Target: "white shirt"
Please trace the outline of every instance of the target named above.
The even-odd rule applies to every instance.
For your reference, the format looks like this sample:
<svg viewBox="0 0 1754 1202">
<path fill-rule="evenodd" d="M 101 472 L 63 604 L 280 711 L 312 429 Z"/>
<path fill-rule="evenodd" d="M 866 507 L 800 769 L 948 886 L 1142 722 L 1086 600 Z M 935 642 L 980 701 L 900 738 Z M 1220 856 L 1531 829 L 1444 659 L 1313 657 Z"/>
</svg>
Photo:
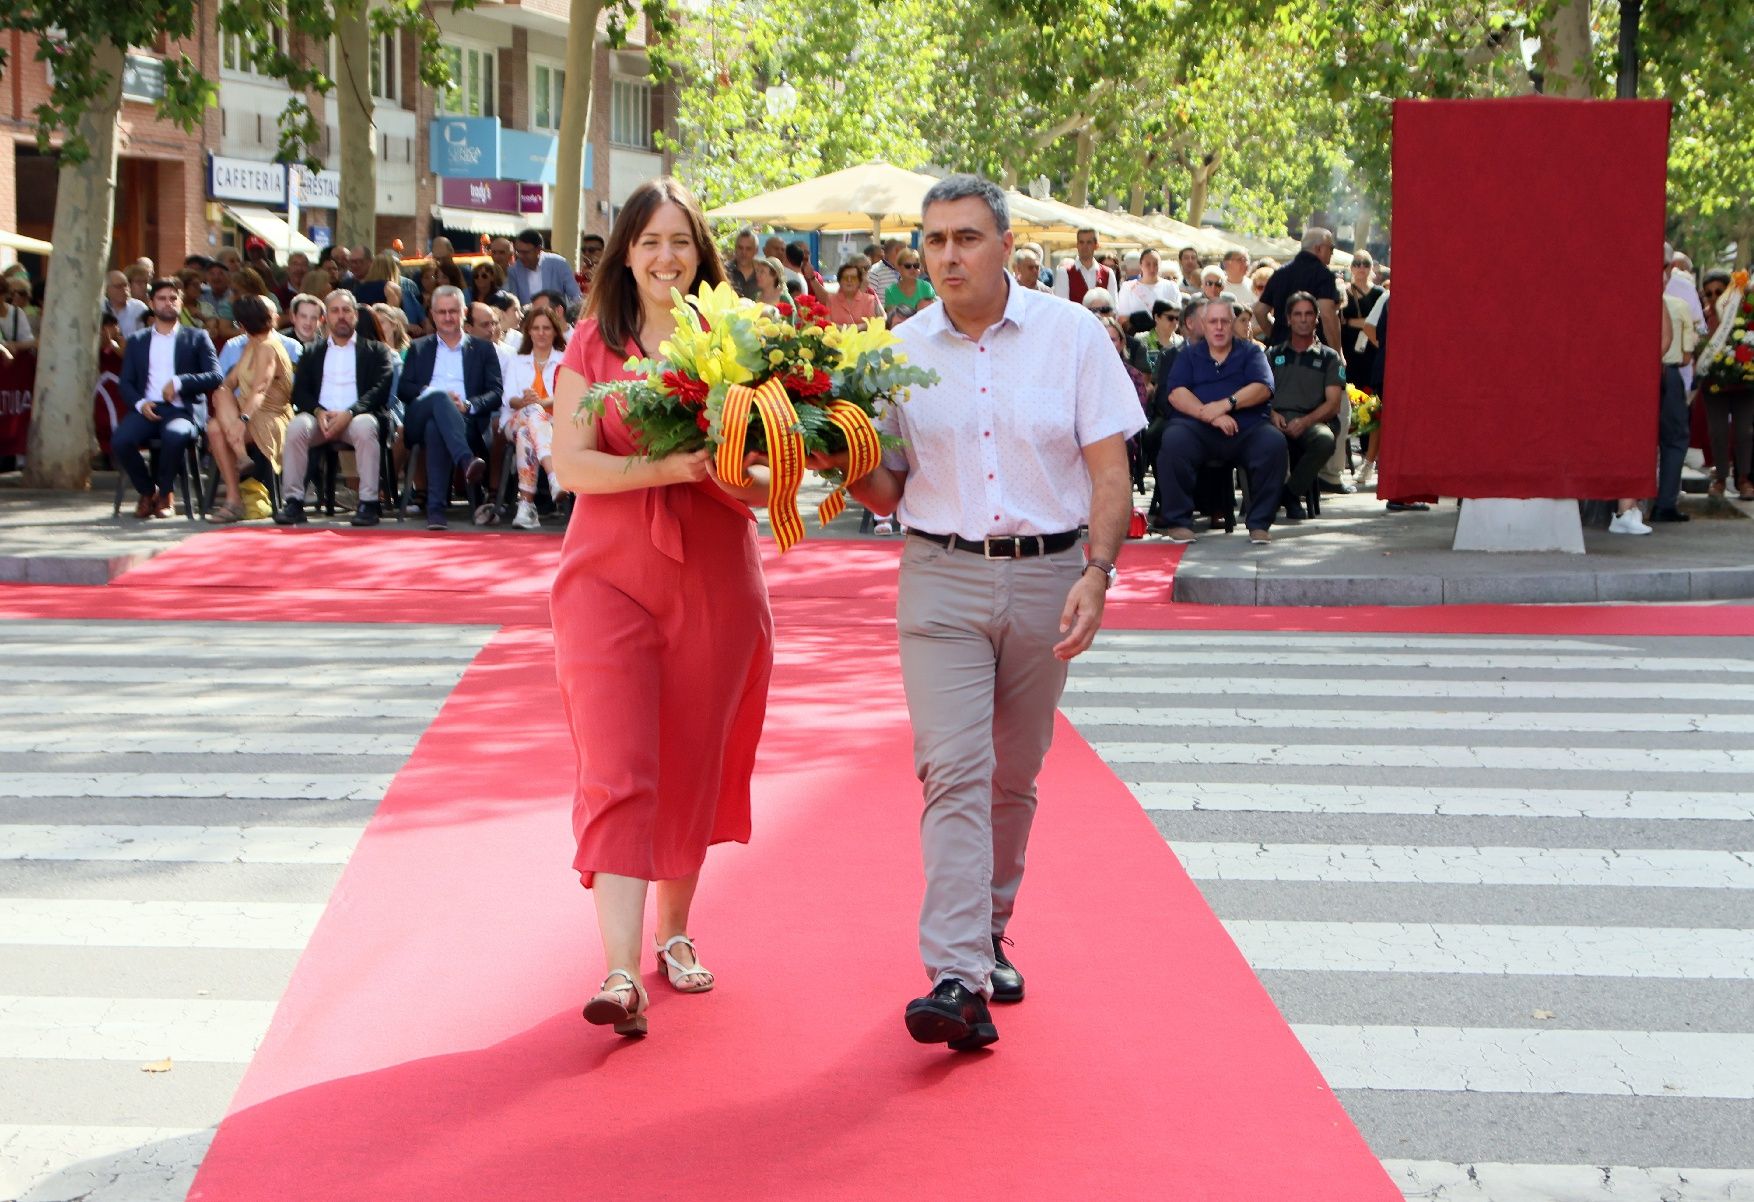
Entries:
<svg viewBox="0 0 1754 1202">
<path fill-rule="evenodd" d="M 497 423 L 502 426 L 509 421 L 514 411 L 509 402 L 533 387 L 536 372 L 534 355 L 512 354 L 502 357 L 502 402 Z M 550 400 L 555 396 L 558 369 L 563 358 L 563 353 L 552 350 L 542 372 L 544 386 Z"/>
<path fill-rule="evenodd" d="M 884 260 L 879 259 L 869 269 L 867 275 L 867 283 L 881 299 L 889 287 L 899 282 L 899 271 Z"/>
<path fill-rule="evenodd" d="M 1232 284 L 1227 277 L 1221 288 L 1221 292 L 1230 292 L 1237 302 L 1251 309 L 1258 303 L 1258 298 L 1246 274 L 1241 281 Z M 1342 285 L 1342 297 L 1345 290 Z"/>
<path fill-rule="evenodd" d="M 1179 290 L 1172 284 L 1160 278 L 1155 285 L 1149 285 L 1140 279 L 1131 280 L 1121 285 L 1116 300 L 1117 314 L 1124 318 L 1135 312 L 1151 313 L 1154 303 L 1160 300 L 1172 304 L 1179 310 L 1181 306 Z"/>
<path fill-rule="evenodd" d="M 163 391 L 167 383 L 175 382 L 177 378 L 174 370 L 176 330 L 168 334 L 160 333 L 154 326 L 149 337 L 149 367 L 146 387 L 142 401 L 136 404 L 136 409 L 143 411 L 144 404 L 149 403 L 164 404 Z M 180 397 L 181 388 L 179 383 L 177 390 Z"/>
<path fill-rule="evenodd" d="M 1056 271 L 1052 287 L 1053 294 L 1062 299 L 1069 299 L 1069 280 L 1071 271 L 1077 271 L 1084 279 L 1088 289 L 1100 286 L 1099 282 L 1105 270 L 1102 264 L 1094 263 L 1087 269 L 1078 259 L 1073 259 L 1062 269 Z"/>
<path fill-rule="evenodd" d="M 147 305 L 136 298 L 129 297 L 121 308 L 117 309 L 106 296 L 104 304 L 106 312 L 116 317 L 118 327 L 119 337 L 125 340 L 149 322 L 149 311 Z"/>
<path fill-rule="evenodd" d="M 466 344 L 464 338 L 460 337 L 455 348 L 447 346 L 443 338 L 435 336 L 436 351 L 432 378 L 427 388 L 437 388 L 460 397 L 467 397 L 464 381 L 463 349 Z"/>
<path fill-rule="evenodd" d="M 972 539 L 1017 534 L 1053 534 L 1075 530 L 1087 522 L 1091 485 L 1082 449 L 1112 435 L 1132 436 L 1146 425 L 1136 390 L 1101 323 L 1084 307 L 1019 287 L 1010 287 L 1004 316 L 976 341 L 955 329 L 942 302 L 927 308 L 895 330 L 912 365 L 936 371 L 939 384 L 914 389 L 910 400 L 890 407 L 879 417 L 879 430 L 906 440 L 905 448 L 885 452 L 885 465 L 908 472 L 897 516 L 909 528 Z"/>
<path fill-rule="evenodd" d="M 325 356 L 318 401 L 320 407 L 327 411 L 350 411 L 359 400 L 357 384 L 357 348 L 353 338 L 345 345 L 338 345 L 330 338 Z"/>
<path fill-rule="evenodd" d="M 1687 308 L 1696 331 L 1703 333 L 1708 327 L 1699 297 L 1697 285 L 1692 274 L 1675 268 L 1671 273 L 1665 285 L 1665 293 L 1680 299 Z"/>
</svg>

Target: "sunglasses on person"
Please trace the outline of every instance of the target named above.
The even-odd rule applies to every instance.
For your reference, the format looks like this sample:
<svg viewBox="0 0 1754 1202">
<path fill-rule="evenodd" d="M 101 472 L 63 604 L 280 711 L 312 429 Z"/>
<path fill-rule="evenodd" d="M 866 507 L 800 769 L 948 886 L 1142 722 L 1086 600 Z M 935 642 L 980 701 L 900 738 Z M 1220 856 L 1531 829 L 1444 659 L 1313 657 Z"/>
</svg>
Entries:
<svg viewBox="0 0 1754 1202">
<path fill-rule="evenodd" d="M 1115 311 L 1113 306 L 1106 306 L 1101 306 L 1093 307 L 1091 311 L 1099 315 L 1112 315 Z"/>
</svg>

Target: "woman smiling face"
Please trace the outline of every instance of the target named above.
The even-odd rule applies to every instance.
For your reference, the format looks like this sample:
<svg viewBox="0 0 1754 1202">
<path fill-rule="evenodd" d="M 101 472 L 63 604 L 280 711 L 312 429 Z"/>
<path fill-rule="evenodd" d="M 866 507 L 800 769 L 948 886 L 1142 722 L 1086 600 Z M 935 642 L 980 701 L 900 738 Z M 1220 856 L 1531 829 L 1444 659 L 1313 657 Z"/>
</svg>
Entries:
<svg viewBox="0 0 1754 1202">
<path fill-rule="evenodd" d="M 672 289 L 687 290 L 700 265 L 700 255 L 687 214 L 676 203 L 664 202 L 653 211 L 651 219 L 632 240 L 628 254 L 628 265 L 646 311 L 670 309 Z"/>
</svg>

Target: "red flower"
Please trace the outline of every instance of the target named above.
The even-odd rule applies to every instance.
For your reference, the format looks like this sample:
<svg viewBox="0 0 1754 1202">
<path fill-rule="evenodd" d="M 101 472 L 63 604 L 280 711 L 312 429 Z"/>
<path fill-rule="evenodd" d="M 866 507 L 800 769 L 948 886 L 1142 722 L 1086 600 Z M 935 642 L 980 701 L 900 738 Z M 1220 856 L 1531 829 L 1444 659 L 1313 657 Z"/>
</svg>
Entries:
<svg viewBox="0 0 1754 1202">
<path fill-rule="evenodd" d="M 708 413 L 703 407 L 697 413 L 696 422 L 697 426 L 703 433 L 709 431 L 710 425 L 710 421 Z"/>
<path fill-rule="evenodd" d="M 793 306 L 782 302 L 776 306 L 776 310 L 781 316 L 790 317 L 794 311 Z"/>
<path fill-rule="evenodd" d="M 809 377 L 793 374 L 783 378 L 782 383 L 789 393 L 802 397 L 811 397 L 824 395 L 830 391 L 832 385 L 830 375 L 825 371 L 818 369 Z"/>
<path fill-rule="evenodd" d="M 703 405 L 710 392 L 710 386 L 704 382 L 675 371 L 666 371 L 661 377 L 664 390 L 669 394 L 690 405 Z"/>
<path fill-rule="evenodd" d="M 1734 353 L 1737 361 L 1744 364 L 1754 361 L 1754 348 L 1746 344 L 1742 344 L 1736 348 Z"/>
</svg>

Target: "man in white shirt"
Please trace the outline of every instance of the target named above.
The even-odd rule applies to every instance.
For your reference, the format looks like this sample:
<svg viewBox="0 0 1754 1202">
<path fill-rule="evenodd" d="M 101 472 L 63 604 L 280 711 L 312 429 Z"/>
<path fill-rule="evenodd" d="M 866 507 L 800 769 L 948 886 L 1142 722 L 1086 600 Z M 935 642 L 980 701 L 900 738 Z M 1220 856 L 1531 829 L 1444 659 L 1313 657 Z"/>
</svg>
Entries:
<svg viewBox="0 0 1754 1202">
<path fill-rule="evenodd" d="M 879 260 L 867 271 L 867 282 L 881 300 L 886 295 L 888 288 L 897 283 L 900 277 L 895 261 L 897 254 L 906 244 L 903 240 L 895 238 L 884 238 L 881 243 Z"/>
<path fill-rule="evenodd" d="M 344 440 L 354 451 L 359 484 L 359 505 L 350 525 L 376 526 L 382 517 L 379 495 L 382 435 L 378 418 L 388 403 L 392 377 L 392 354 L 385 344 L 357 336 L 357 301 L 351 292 L 337 287 L 325 299 L 329 337 L 309 345 L 299 357 L 294 374 L 292 402 L 297 413 L 287 429 L 282 455 L 282 508 L 273 516 L 277 525 L 305 525 L 304 497 L 310 447 Z"/>
<path fill-rule="evenodd" d="M 1225 252 L 1220 265 L 1224 274 L 1224 282 L 1220 291 L 1230 293 L 1236 302 L 1251 310 L 1257 305 L 1258 298 L 1247 275 L 1249 261 L 1247 253 L 1239 248 L 1233 248 Z"/>
<path fill-rule="evenodd" d="M 115 317 L 118 327 L 118 336 L 124 341 L 149 321 L 149 310 L 147 305 L 131 295 L 128 277 L 122 271 L 111 271 L 106 275 L 104 313 Z"/>
<path fill-rule="evenodd" d="M 136 518 L 169 517 L 174 513 L 173 486 L 184 470 L 187 449 L 199 438 L 199 409 L 222 380 L 212 342 L 204 329 L 181 326 L 182 290 L 178 280 L 159 278 L 150 287 L 153 321 L 126 341 L 118 386 L 128 410 L 111 435 L 111 455 L 139 493 Z M 158 444 L 154 473 L 149 471 L 142 450 L 155 440 Z"/>
<path fill-rule="evenodd" d="M 1081 305 L 1086 291 L 1101 287 L 1113 294 L 1118 284 L 1113 272 L 1096 262 L 1098 239 L 1095 230 L 1086 228 L 1076 231 L 1077 257 L 1057 272 L 1052 286 L 1054 295 Z"/>
<path fill-rule="evenodd" d="M 927 880 L 919 942 L 933 992 L 908 1004 L 905 1021 L 914 1040 L 972 1051 L 998 1039 L 986 1000 L 1021 1002 L 1024 980 L 1003 951 L 1036 804 L 1036 777 L 1047 751 L 1069 661 L 1092 645 L 1130 516 L 1131 494 L 1126 440 L 1145 425 L 1136 392 L 1102 325 L 1089 312 L 1016 285 L 1005 269 L 1014 248 L 1004 193 L 989 181 L 962 174 L 935 184 L 923 201 L 923 253 L 940 300 L 897 330 L 912 364 L 938 372 L 939 382 L 884 413 L 879 428 L 906 441 L 851 489 L 875 514 L 898 513 L 909 534 L 902 560 L 898 612 L 902 667 L 925 803 L 922 838 Z M 1079 547 L 1083 525 L 1089 525 L 1088 555 Z"/>
<path fill-rule="evenodd" d="M 1038 253 L 1026 246 L 1018 248 L 1012 256 L 1012 271 L 1019 285 L 1028 290 L 1052 294 L 1052 289 L 1041 281 L 1041 261 Z"/>
</svg>

